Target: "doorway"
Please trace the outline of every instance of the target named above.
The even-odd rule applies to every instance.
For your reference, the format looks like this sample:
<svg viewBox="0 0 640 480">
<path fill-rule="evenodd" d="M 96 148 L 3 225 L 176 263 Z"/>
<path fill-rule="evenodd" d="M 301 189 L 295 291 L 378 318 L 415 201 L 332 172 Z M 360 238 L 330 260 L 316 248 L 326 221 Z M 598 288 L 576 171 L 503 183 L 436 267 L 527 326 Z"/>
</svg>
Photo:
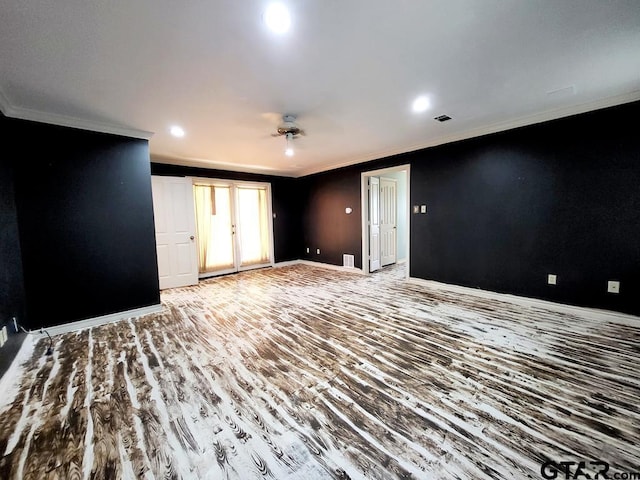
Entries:
<svg viewBox="0 0 640 480">
<path fill-rule="evenodd" d="M 409 246 L 410 242 L 409 227 L 410 197 L 409 193 L 410 179 L 410 164 L 393 167 L 361 173 L 362 234 L 362 266 L 363 272 L 368 274 L 386 266 L 405 262 L 409 265 Z M 409 279 L 409 267 L 405 272 L 405 277 Z"/>
<path fill-rule="evenodd" d="M 193 191 L 195 210 L 199 278 L 203 278 L 273 265 L 273 233 L 270 184 L 208 179 L 193 179 Z"/>
<path fill-rule="evenodd" d="M 273 231 L 270 184 L 180 177 L 152 176 L 152 186 L 159 282 L 160 290 L 197 284 L 199 279 L 217 275 L 273 265 Z"/>
</svg>

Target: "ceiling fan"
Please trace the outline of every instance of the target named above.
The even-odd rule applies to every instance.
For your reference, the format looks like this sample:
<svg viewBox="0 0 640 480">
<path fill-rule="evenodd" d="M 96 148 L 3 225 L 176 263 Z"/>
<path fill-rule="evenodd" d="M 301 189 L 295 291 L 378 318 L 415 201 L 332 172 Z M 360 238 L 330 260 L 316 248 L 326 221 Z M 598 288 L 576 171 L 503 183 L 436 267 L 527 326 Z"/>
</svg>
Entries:
<svg viewBox="0 0 640 480">
<path fill-rule="evenodd" d="M 300 135 L 305 136 L 305 132 L 298 126 L 296 122 L 296 117 L 293 115 L 287 114 L 282 116 L 282 122 L 278 125 L 276 133 L 271 134 L 275 137 L 282 136 L 286 136 L 287 140 L 293 139 Z"/>
<path fill-rule="evenodd" d="M 284 136 L 286 139 L 286 147 L 284 152 L 286 156 L 290 157 L 294 155 L 294 150 L 290 142 L 297 137 L 306 135 L 304 131 L 295 122 L 296 118 L 294 115 L 286 114 L 282 118 L 282 122 L 277 127 L 276 133 L 271 134 L 274 137 Z"/>
</svg>

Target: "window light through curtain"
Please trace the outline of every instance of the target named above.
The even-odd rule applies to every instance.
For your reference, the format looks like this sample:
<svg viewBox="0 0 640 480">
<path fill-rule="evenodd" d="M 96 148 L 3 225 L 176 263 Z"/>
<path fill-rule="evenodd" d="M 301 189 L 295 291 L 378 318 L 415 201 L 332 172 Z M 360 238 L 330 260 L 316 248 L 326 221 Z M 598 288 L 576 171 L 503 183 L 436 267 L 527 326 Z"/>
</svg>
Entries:
<svg viewBox="0 0 640 480">
<path fill-rule="evenodd" d="M 199 270 L 200 274 L 236 269 L 235 252 L 239 253 L 239 268 L 270 263 L 270 242 L 268 194 L 267 188 L 258 186 L 194 184 L 194 198 L 196 214 L 196 227 L 198 239 L 198 256 Z M 231 215 L 234 210 L 236 216 Z"/>
<path fill-rule="evenodd" d="M 244 266 L 267 263 L 270 261 L 269 246 L 269 218 L 267 196 L 267 190 L 263 187 L 250 187 L 238 186 L 238 212 L 240 252 L 240 266 Z"/>
<path fill-rule="evenodd" d="M 199 272 L 204 273 L 233 268 L 234 262 L 231 207 L 231 190 L 230 186 L 194 185 L 194 196 L 196 215 L 196 227 L 198 238 L 198 258 Z"/>
</svg>

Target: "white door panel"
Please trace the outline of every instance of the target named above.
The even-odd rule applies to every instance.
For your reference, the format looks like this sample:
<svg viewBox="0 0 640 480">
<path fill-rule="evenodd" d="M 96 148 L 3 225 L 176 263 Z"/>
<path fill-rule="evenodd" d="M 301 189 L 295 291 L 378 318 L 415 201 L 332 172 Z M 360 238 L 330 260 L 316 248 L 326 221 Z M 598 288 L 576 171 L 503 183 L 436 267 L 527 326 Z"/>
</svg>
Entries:
<svg viewBox="0 0 640 480">
<path fill-rule="evenodd" d="M 195 218 L 191 180 L 183 177 L 168 177 L 152 176 L 152 182 L 153 202 L 160 289 L 164 289 L 197 284 L 198 279 L 197 256 L 195 237 Z"/>
<path fill-rule="evenodd" d="M 381 249 L 380 256 L 381 266 L 389 265 L 396 262 L 397 228 L 397 220 L 396 179 L 380 178 L 380 235 L 381 239 L 380 248 Z"/>
</svg>

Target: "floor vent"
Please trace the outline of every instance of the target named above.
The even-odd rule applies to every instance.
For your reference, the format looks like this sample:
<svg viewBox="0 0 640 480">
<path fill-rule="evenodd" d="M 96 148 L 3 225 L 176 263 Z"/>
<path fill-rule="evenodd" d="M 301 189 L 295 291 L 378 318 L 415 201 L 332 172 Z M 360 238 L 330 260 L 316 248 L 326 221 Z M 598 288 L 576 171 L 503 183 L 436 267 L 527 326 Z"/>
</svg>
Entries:
<svg viewBox="0 0 640 480">
<path fill-rule="evenodd" d="M 355 263 L 354 256 L 355 255 L 343 254 L 343 265 L 344 267 L 353 268 L 355 267 Z"/>
</svg>

